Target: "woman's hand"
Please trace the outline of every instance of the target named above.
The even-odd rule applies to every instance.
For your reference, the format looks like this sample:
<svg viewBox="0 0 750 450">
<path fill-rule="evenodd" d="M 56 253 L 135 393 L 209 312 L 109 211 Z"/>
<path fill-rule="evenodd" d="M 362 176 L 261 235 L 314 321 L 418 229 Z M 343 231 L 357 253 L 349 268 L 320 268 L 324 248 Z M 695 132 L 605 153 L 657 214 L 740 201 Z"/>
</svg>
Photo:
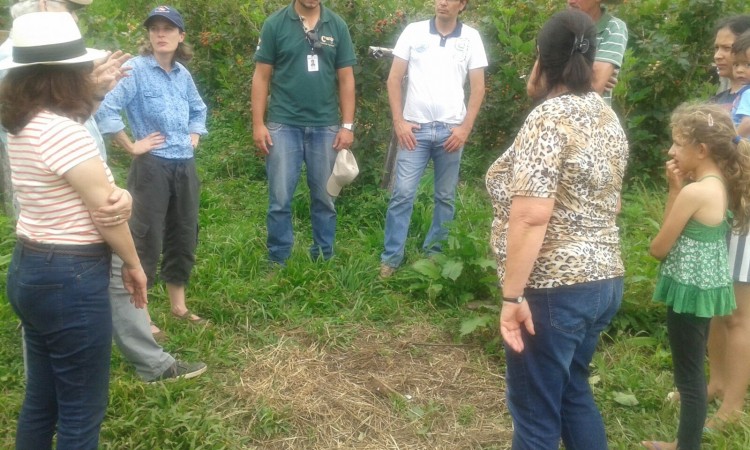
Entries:
<svg viewBox="0 0 750 450">
<path fill-rule="evenodd" d="M 190 135 L 191 145 L 194 151 L 197 147 L 199 143 L 201 135 L 197 133 L 190 133 Z"/>
<path fill-rule="evenodd" d="M 108 227 L 118 225 L 129 220 L 132 210 L 132 197 L 127 190 L 115 187 L 112 193 L 107 200 L 109 204 L 101 207 L 92 212 L 91 216 L 96 225 Z"/>
<path fill-rule="evenodd" d="M 166 140 L 165 136 L 158 132 L 154 132 L 142 139 L 134 142 L 130 151 L 131 155 L 138 156 L 147 153 L 153 150 L 158 148 L 164 144 Z"/>
<path fill-rule="evenodd" d="M 123 67 L 121 66 L 133 56 L 119 50 L 110 54 L 107 58 L 96 61 L 91 76 L 95 86 L 96 94 L 99 97 L 103 97 L 114 88 L 117 82 L 128 75 L 128 72 L 132 69 L 129 67 Z"/>
<path fill-rule="evenodd" d="M 510 348 L 519 353 L 524 350 L 524 346 L 521 328 L 522 324 L 531 335 L 535 335 L 534 325 L 532 319 L 532 315 L 527 300 L 519 304 L 511 303 L 503 303 L 500 315 L 500 331 L 503 338 L 506 343 Z"/>
<path fill-rule="evenodd" d="M 131 303 L 133 303 L 135 307 L 141 309 L 145 307 L 148 303 L 147 296 L 147 277 L 140 263 L 136 268 L 123 263 L 122 270 L 123 285 L 131 295 Z"/>
</svg>

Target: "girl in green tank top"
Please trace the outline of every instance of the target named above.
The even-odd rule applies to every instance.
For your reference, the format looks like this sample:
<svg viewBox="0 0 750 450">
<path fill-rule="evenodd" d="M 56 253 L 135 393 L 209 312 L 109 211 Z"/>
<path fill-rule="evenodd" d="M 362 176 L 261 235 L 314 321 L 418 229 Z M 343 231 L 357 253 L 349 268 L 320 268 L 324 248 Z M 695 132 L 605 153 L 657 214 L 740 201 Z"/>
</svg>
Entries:
<svg viewBox="0 0 750 450">
<path fill-rule="evenodd" d="M 678 447 L 682 450 L 699 449 L 707 412 L 706 383 L 704 365 L 709 324 L 711 317 L 731 314 L 736 307 L 733 290 L 733 281 L 728 267 L 726 237 L 730 228 L 747 229 L 750 215 L 750 142 L 737 137 L 729 114 L 721 106 L 702 104 L 683 104 L 674 111 L 671 122 L 673 144 L 668 153 L 671 159 L 666 163 L 666 175 L 669 189 L 662 227 L 650 246 L 651 255 L 662 261 L 653 300 L 667 305 L 667 326 L 674 369 L 674 380 L 680 395 L 680 420 L 676 440 L 672 442 L 643 441 L 643 446 L 652 449 L 672 450 Z"/>
</svg>

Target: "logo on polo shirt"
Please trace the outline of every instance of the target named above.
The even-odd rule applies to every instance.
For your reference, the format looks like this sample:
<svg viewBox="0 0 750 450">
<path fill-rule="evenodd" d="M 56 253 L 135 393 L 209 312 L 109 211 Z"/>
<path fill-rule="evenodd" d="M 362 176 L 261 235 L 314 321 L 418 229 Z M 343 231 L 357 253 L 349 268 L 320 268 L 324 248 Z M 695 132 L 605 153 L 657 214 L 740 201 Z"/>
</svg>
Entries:
<svg viewBox="0 0 750 450">
<path fill-rule="evenodd" d="M 322 45 L 325 45 L 331 47 L 335 47 L 335 41 L 333 36 L 320 36 L 320 41 Z"/>
<path fill-rule="evenodd" d="M 454 46 L 455 52 L 453 56 L 454 60 L 462 62 L 468 60 L 469 46 L 469 40 L 465 38 L 456 38 L 454 41 Z"/>
</svg>

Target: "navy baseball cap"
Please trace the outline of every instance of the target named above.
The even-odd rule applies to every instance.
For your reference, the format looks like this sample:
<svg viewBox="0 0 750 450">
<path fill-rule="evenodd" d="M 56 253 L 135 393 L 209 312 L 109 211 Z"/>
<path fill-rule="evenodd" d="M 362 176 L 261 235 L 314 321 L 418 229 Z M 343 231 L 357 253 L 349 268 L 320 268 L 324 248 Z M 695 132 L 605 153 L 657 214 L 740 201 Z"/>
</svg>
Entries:
<svg viewBox="0 0 750 450">
<path fill-rule="evenodd" d="M 184 22 L 182 17 L 178 11 L 172 7 L 168 6 L 158 6 L 149 13 L 147 18 L 144 22 L 144 26 L 148 28 L 150 21 L 155 17 L 161 17 L 167 20 L 172 23 L 177 27 L 183 32 L 185 31 Z"/>
</svg>

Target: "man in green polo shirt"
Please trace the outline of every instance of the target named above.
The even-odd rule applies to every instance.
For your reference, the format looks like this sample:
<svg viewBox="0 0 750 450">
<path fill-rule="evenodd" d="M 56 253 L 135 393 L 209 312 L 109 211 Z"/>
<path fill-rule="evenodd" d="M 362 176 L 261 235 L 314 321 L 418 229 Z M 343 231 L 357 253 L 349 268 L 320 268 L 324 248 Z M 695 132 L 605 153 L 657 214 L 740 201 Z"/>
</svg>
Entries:
<svg viewBox="0 0 750 450">
<path fill-rule="evenodd" d="M 313 259 L 328 259 L 333 255 L 336 221 L 334 198 L 327 193 L 326 184 L 332 172 L 337 152 L 350 147 L 353 141 L 353 127 L 355 104 L 355 88 L 353 66 L 356 62 L 352 41 L 346 23 L 336 14 L 321 4 L 320 0 L 293 0 L 290 5 L 275 12 L 265 20 L 255 56 L 256 65 L 251 93 L 254 142 L 260 155 L 265 157 L 269 188 L 269 207 L 267 215 L 267 244 L 270 261 L 283 266 L 291 253 L 293 245 L 291 202 L 304 161 L 307 171 L 307 180 L 310 190 L 313 239 L 310 254 Z"/>
</svg>

